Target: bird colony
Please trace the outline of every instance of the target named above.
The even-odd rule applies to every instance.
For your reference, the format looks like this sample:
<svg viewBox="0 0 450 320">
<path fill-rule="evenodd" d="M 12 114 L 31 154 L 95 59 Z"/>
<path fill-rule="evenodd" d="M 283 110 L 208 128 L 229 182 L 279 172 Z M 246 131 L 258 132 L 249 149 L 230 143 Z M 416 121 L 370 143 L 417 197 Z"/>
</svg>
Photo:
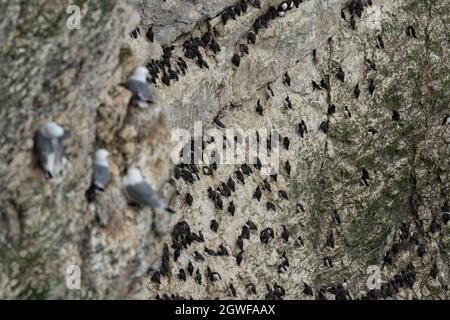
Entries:
<svg viewBox="0 0 450 320">
<path fill-rule="evenodd" d="M 126 118 L 108 114 L 110 128 L 120 121 L 119 144 L 113 138 L 94 145 L 85 169 L 90 181 L 83 189 L 83 200 L 93 218 L 90 223 L 96 227 L 81 241 L 80 259 L 88 261 L 95 273 L 87 277 L 90 283 L 85 295 L 102 297 L 136 297 L 150 299 L 314 299 L 324 300 L 448 298 L 450 235 L 450 160 L 449 49 L 444 20 L 449 16 L 449 6 L 438 1 L 336 0 L 236 0 L 210 3 L 195 9 L 206 10 L 209 14 L 188 23 L 173 35 L 174 21 L 159 23 L 157 13 L 183 8 L 182 1 L 162 5 L 152 1 L 137 1 L 142 17 L 125 39 L 139 63 L 117 87 L 126 97 Z M 149 117 L 166 118 L 168 129 L 181 127 L 191 130 L 195 121 L 201 121 L 204 129 L 255 129 L 257 141 L 266 145 L 269 152 L 279 151 L 279 165 L 267 175 L 263 174 L 260 160 L 229 165 L 219 162 L 174 164 L 170 162 L 170 130 L 162 134 L 151 130 Z M 39 177 L 45 184 L 62 185 L 77 147 L 77 122 L 62 124 L 48 117 L 35 131 L 31 156 L 36 159 L 42 173 Z M 114 220 L 114 209 L 102 210 L 106 202 L 124 204 L 116 209 L 127 213 L 127 223 L 152 235 L 152 243 L 144 248 L 137 242 L 108 260 L 102 254 L 106 249 L 99 239 L 121 228 Z M 107 263 L 118 266 L 107 280 L 95 279 Z M 277 129 L 280 136 L 260 137 L 258 130 Z M 123 282 L 120 293 L 105 288 L 117 279 Z M 162 162 L 169 163 L 167 173 L 155 174 Z M 111 240 L 107 247 L 110 252 L 123 247 Z M 214 141 L 202 136 L 201 151 Z M 370 267 L 377 271 L 375 281 L 370 286 Z M 186 147 L 193 155 L 196 151 L 193 138 Z M 236 142 L 243 138 L 237 134 L 232 138 Z M 224 138 L 223 145 L 229 148 L 230 142 Z M 126 241 L 126 235 L 116 242 Z"/>
</svg>

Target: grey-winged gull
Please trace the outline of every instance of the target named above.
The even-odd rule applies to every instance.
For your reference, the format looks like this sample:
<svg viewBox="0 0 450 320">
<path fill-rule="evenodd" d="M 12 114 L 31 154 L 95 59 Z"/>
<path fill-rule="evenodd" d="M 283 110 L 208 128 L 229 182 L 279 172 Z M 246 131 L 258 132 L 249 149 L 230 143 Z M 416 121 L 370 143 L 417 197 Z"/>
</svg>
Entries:
<svg viewBox="0 0 450 320">
<path fill-rule="evenodd" d="M 147 82 L 147 78 L 150 71 L 145 67 L 141 66 L 136 69 L 131 77 L 125 82 L 124 87 L 133 93 L 133 99 L 137 100 L 138 102 L 151 103 L 153 99 L 152 98 L 152 93 L 149 86 Z"/>
<path fill-rule="evenodd" d="M 46 122 L 37 132 L 35 138 L 35 149 L 40 165 L 50 179 L 58 173 L 62 173 L 64 162 L 64 148 L 62 143 L 63 139 L 67 137 L 68 133 L 59 125 L 54 122 Z"/>
<path fill-rule="evenodd" d="M 125 186 L 125 190 L 128 198 L 134 203 L 144 207 L 151 207 L 157 209 L 161 209 L 174 214 L 174 210 L 168 207 L 158 196 L 149 183 L 146 182 L 143 178 L 140 171 L 136 168 L 130 168 L 126 176 L 124 177 L 123 182 Z"/>
<path fill-rule="evenodd" d="M 110 180 L 110 171 L 109 167 L 108 158 L 109 154 L 107 150 L 103 149 L 100 149 L 96 151 L 93 164 L 93 177 L 92 184 L 97 190 L 104 191 L 105 187 Z"/>
</svg>

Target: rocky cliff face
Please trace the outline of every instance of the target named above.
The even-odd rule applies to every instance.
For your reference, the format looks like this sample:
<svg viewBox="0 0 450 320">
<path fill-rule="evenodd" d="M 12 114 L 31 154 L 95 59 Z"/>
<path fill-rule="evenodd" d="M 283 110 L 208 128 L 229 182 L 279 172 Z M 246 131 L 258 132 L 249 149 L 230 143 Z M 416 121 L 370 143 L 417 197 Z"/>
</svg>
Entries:
<svg viewBox="0 0 450 320">
<path fill-rule="evenodd" d="M 261 0 L 261 9 L 246 1 L 247 9 L 224 23 L 223 17 L 240 1 L 157 1 L 143 0 L 130 3 L 114 1 L 83 1 L 80 30 L 69 30 L 66 26 L 68 1 L 37 1 L 32 4 L 1 3 L 1 66 L 0 151 L 0 290 L 2 298 L 151 298 L 162 295 L 190 298 L 233 298 L 264 299 L 275 284 L 283 286 L 286 299 L 334 298 L 336 294 L 320 290 L 339 286 L 347 278 L 349 296 L 356 299 L 380 294 L 367 288 L 368 266 L 380 267 L 381 295 L 389 294 L 395 299 L 448 299 L 450 239 L 443 206 L 450 198 L 450 125 L 441 124 L 449 109 L 449 1 L 379 0 L 365 1 L 360 15 L 347 0 L 305 0 L 259 29 L 253 45 L 246 39 L 260 17 L 283 2 L 279 0 Z M 278 128 L 282 137 L 289 137 L 289 150 L 280 145 L 280 162 L 277 180 L 269 177 L 270 191 L 263 189 L 265 177 L 254 166 L 242 185 L 235 176 L 240 165 L 219 165 L 211 177 L 200 172 L 192 185 L 178 176 L 170 158 L 172 129 L 185 128 L 192 131 L 194 122 L 201 121 L 204 129 L 217 127 L 213 119 L 219 119 L 228 128 L 259 129 Z M 41 124 L 52 119 L 72 132 L 66 143 L 68 163 L 62 177 L 50 180 L 43 176 L 33 156 L 33 135 Z M 173 216 L 153 210 L 129 207 L 123 195 L 121 178 L 130 165 L 139 166 L 147 178 L 177 211 Z M 150 67 L 155 87 L 164 102 L 162 112 L 156 109 L 142 110 L 129 103 L 131 94 L 120 85 L 140 63 Z M 93 151 L 101 147 L 109 149 L 114 181 L 90 204 L 84 195 L 90 184 Z M 185 42 L 209 32 L 221 51 L 215 53 L 210 43 L 199 49 L 202 59 L 187 59 Z M 178 251 L 172 237 L 179 221 L 187 222 L 192 232 L 203 237 Z M 208 187 L 217 188 L 231 177 L 237 184 L 230 197 L 222 197 L 223 210 L 208 197 Z M 68 265 L 78 265 L 81 270 L 81 290 L 67 290 L 65 276 Z M 169 68 L 155 74 L 155 61 L 169 60 L 179 79 L 168 82 Z M 236 243 L 248 219 L 258 225 L 240 249 Z M 259 234 L 266 228 L 273 228 L 275 237 L 263 245 Z M 164 244 L 169 246 L 168 270 L 160 267 Z M 217 251 L 221 243 L 230 255 L 215 256 L 205 252 L 205 248 Z M 220 280 L 210 281 L 207 269 L 220 274 Z M 260 202 L 252 196 L 258 186 L 263 190 Z M 179 56 L 188 64 L 185 72 L 179 71 Z M 297 126 L 303 121 L 308 129 L 301 137 Z M 157 270 L 163 273 L 158 283 L 150 280 Z M 313 287 L 313 297 L 304 290 L 304 282 Z M 240 56 L 239 68 L 231 62 L 235 53 Z M 262 116 L 255 112 L 258 98 L 263 109 Z M 179 278 L 180 268 L 187 272 L 186 283 Z M 192 205 L 185 204 L 186 194 L 193 195 Z M 211 220 L 219 222 L 217 231 L 211 230 Z M 150 27 L 154 34 L 153 43 L 146 34 Z M 233 216 L 228 210 L 232 201 L 236 209 Z M 203 255 L 205 262 L 195 258 L 195 251 Z M 333 266 L 325 266 L 324 257 L 330 258 Z M 369 179 L 361 180 L 363 169 L 367 171 Z M 279 190 L 285 191 L 288 199 L 280 198 Z M 289 175 L 284 165 L 288 160 L 291 167 Z M 275 211 L 268 209 L 267 202 L 275 204 Z M 192 277 L 188 271 L 189 261 L 193 266 Z M 269 84 L 274 96 L 266 94 Z M 286 97 L 293 105 L 286 109 Z M 420 258 L 420 248 L 428 249 Z M 241 44 L 249 46 L 247 55 Z"/>
</svg>

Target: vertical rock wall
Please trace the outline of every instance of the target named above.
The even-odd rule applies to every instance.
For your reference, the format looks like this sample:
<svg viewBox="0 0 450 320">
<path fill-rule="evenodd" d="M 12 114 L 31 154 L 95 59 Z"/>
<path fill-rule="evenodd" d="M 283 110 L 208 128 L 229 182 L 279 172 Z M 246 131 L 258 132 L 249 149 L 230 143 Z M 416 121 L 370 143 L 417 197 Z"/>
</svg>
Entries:
<svg viewBox="0 0 450 320">
<path fill-rule="evenodd" d="M 263 299 L 275 283 L 284 287 L 287 299 L 319 298 L 320 288 L 335 287 L 347 278 L 351 298 L 365 298 L 368 265 L 380 266 L 384 294 L 390 280 L 413 264 L 417 280 L 393 295 L 395 299 L 427 298 L 448 299 L 448 226 L 444 224 L 442 206 L 450 199 L 449 178 L 450 126 L 441 125 L 445 114 L 449 112 L 449 41 L 447 32 L 450 10 L 448 1 L 426 0 L 373 0 L 355 20 L 355 31 L 351 27 L 347 0 L 306 0 L 260 29 L 246 56 L 240 50 L 257 19 L 280 0 L 261 0 L 261 10 L 248 3 L 248 11 L 223 24 L 221 15 L 239 1 L 139 1 L 133 4 L 120 1 L 79 1 L 83 11 L 81 30 L 66 29 L 68 1 L 37 1 L 30 3 L 0 2 L 1 75 L 0 106 L 0 294 L 2 298 L 153 298 L 157 297 L 233 298 L 232 283 L 238 298 Z M 192 131 L 194 121 L 202 121 L 204 129 L 212 127 L 216 116 L 229 128 L 275 128 L 290 139 L 289 150 L 280 149 L 280 167 L 277 181 L 270 181 L 271 191 L 263 191 L 259 203 L 252 195 L 265 178 L 255 168 L 242 186 L 235 177 L 236 166 L 220 165 L 211 177 L 201 173 L 192 186 L 173 176 L 174 168 L 169 159 L 171 130 L 181 127 Z M 130 94 L 120 86 L 137 65 L 161 59 L 163 48 L 173 46 L 171 61 L 174 71 L 178 57 L 183 57 L 189 69 L 169 86 L 162 83 L 160 73 L 154 84 L 164 102 L 163 110 L 140 110 L 129 104 Z M 66 145 L 69 163 L 62 178 L 47 181 L 36 165 L 32 152 L 34 132 L 43 122 L 54 119 L 72 133 Z M 122 192 L 121 177 L 130 165 L 139 166 L 158 191 L 178 211 L 173 216 L 128 206 Z M 87 202 L 84 194 L 90 183 L 92 154 L 100 146 L 110 150 L 113 181 L 94 203 Z M 201 68 L 192 60 L 184 57 L 183 42 L 204 35 L 209 29 L 222 50 L 215 55 L 210 48 L 199 49 L 209 68 Z M 186 221 L 194 233 L 201 231 L 205 242 L 194 241 L 174 262 L 171 232 L 178 221 Z M 223 198 L 224 209 L 220 211 L 208 197 L 207 187 L 217 188 L 231 176 L 237 184 L 231 198 Z M 79 291 L 66 290 L 65 269 L 73 263 L 81 267 L 83 288 Z M 238 266 L 236 241 L 249 218 L 259 226 L 244 243 L 243 261 Z M 158 285 L 149 279 L 160 266 L 164 242 L 170 246 L 169 272 Z M 260 231 L 271 226 L 276 236 L 265 245 L 260 242 Z M 184 282 L 178 278 L 179 269 L 186 269 L 190 260 L 195 272 Z M 230 256 L 209 256 L 204 247 L 216 251 L 222 243 Z M 327 81 L 330 90 L 313 90 L 312 82 Z M 362 167 L 370 173 L 369 186 L 360 184 Z M 303 119 L 309 131 L 302 139 L 296 130 Z M 213 282 L 208 279 L 207 268 L 220 273 L 221 279 Z M 286 273 L 278 273 L 284 255 L 290 261 Z M 304 294 L 304 281 L 313 287 L 314 297 Z M 406 27 L 414 26 L 418 38 L 406 36 Z M 392 265 L 382 266 L 384 253 L 392 255 Z M 424 258 L 417 255 L 418 244 L 428 247 Z M 230 60 L 235 53 L 242 55 L 239 68 Z M 152 44 L 145 35 L 151 26 L 156 39 Z M 255 112 L 258 98 L 264 110 L 262 117 Z M 212 219 L 220 223 L 217 233 L 209 228 Z M 340 67 L 346 74 L 343 82 L 335 77 Z M 371 78 L 376 86 L 373 96 L 367 91 Z M 377 35 L 384 39 L 385 49 L 377 48 Z M 335 208 L 342 219 L 339 225 L 332 219 Z M 288 241 L 282 240 L 283 226 L 291 233 Z M 189 192 L 194 199 L 191 207 L 183 201 Z M 234 217 L 226 210 L 232 201 L 236 208 Z M 194 250 L 202 254 L 206 261 L 195 261 Z M 325 256 L 332 258 L 333 267 L 324 267 Z M 270 84 L 275 96 L 267 99 L 266 88 Z M 435 280 L 430 274 L 434 263 L 439 270 Z M 284 73 L 289 72 L 291 85 L 283 84 Z M 285 190 L 290 200 L 281 200 L 278 191 Z M 292 103 L 292 110 L 283 107 L 287 95 Z M 328 123 L 327 134 L 318 129 L 323 121 Z M 287 160 L 292 166 L 290 176 L 283 167 Z M 440 226 L 436 232 L 429 231 L 433 220 Z M 267 210 L 268 201 L 275 203 L 276 212 Z M 335 239 L 333 248 L 326 242 L 331 233 Z M 392 121 L 393 110 L 400 114 L 400 121 Z M 361 92 L 357 100 L 353 92 L 357 83 Z M 201 285 L 195 279 L 197 269 L 202 277 Z M 398 230 L 408 228 L 407 239 Z M 137 25 L 136 38 L 128 35 Z M 256 293 L 247 290 L 253 283 Z M 377 65 L 371 68 L 367 58 Z M 337 112 L 328 112 L 333 104 Z M 299 202 L 306 210 L 297 210 Z"/>
</svg>

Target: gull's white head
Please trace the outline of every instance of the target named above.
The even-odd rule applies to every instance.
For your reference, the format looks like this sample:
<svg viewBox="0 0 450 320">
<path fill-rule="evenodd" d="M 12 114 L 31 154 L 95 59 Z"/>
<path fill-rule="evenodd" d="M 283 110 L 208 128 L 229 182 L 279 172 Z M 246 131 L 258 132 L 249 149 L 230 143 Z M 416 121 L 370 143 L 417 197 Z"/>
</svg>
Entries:
<svg viewBox="0 0 450 320">
<path fill-rule="evenodd" d="M 60 126 L 54 122 L 48 122 L 41 127 L 41 132 L 45 135 L 50 138 L 58 138 L 63 136 L 64 134 L 64 129 Z"/>
<path fill-rule="evenodd" d="M 108 160 L 109 152 L 106 150 L 104 149 L 100 149 L 96 151 L 95 156 L 95 162 L 103 165 L 108 166 Z"/>
<path fill-rule="evenodd" d="M 139 169 L 133 167 L 129 169 L 125 178 L 124 179 L 124 183 L 126 186 L 130 185 L 134 185 L 142 182 L 143 180 L 141 173 L 139 170 Z"/>
<path fill-rule="evenodd" d="M 130 79 L 142 82 L 147 82 L 147 78 L 149 73 L 149 71 L 146 67 L 140 66 L 134 72 Z"/>
</svg>

